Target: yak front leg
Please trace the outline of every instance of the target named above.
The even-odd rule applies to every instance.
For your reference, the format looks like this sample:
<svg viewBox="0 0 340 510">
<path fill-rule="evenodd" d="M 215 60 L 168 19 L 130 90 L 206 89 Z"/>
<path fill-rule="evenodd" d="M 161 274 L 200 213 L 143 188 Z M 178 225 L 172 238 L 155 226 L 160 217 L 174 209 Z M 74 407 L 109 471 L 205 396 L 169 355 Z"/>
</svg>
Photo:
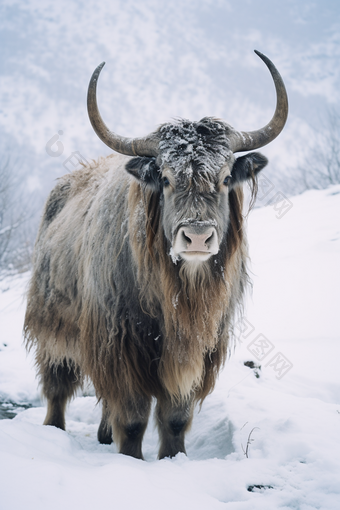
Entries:
<svg viewBox="0 0 340 510">
<path fill-rule="evenodd" d="M 82 378 L 80 368 L 72 361 L 64 359 L 62 362 L 51 364 L 48 362 L 40 366 L 40 374 L 43 394 L 47 399 L 47 412 L 44 425 L 50 425 L 65 430 L 65 411 L 67 402 L 75 393 L 82 384 Z"/>
<path fill-rule="evenodd" d="M 113 438 L 117 445 L 120 453 L 134 457 L 139 459 L 143 459 L 142 450 L 142 441 L 147 425 L 151 407 L 151 398 L 139 395 L 118 407 L 114 406 L 115 410 L 112 420 Z"/>
<path fill-rule="evenodd" d="M 180 452 L 186 453 L 185 446 L 185 434 L 190 427 L 193 416 L 193 399 L 190 397 L 178 403 L 172 401 L 168 395 L 165 395 L 158 399 L 156 410 L 156 419 L 160 438 L 159 459 L 166 457 L 173 457 Z"/>
</svg>

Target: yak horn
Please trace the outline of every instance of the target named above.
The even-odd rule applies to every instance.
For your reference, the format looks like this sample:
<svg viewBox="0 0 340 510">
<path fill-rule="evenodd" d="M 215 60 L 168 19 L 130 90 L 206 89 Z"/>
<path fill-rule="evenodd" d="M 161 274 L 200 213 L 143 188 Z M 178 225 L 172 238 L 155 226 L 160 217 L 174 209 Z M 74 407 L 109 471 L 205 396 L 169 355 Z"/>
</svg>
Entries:
<svg viewBox="0 0 340 510">
<path fill-rule="evenodd" d="M 248 151 L 260 148 L 268 144 L 278 136 L 282 130 L 286 122 L 288 114 L 288 98 L 284 83 L 281 76 L 270 59 L 258 51 L 254 50 L 257 55 L 262 59 L 268 68 L 272 76 L 276 90 L 277 101 L 276 108 L 274 115 L 270 122 L 263 128 L 255 131 L 247 132 L 239 132 L 235 131 L 230 137 L 230 149 L 234 152 Z"/>
<path fill-rule="evenodd" d="M 120 153 L 131 156 L 152 156 L 157 157 L 159 151 L 158 147 L 159 139 L 156 135 L 150 135 L 144 138 L 136 138 L 132 139 L 118 135 L 110 131 L 102 119 L 97 105 L 96 92 L 98 78 L 105 63 L 103 61 L 95 70 L 90 80 L 88 90 L 87 103 L 88 113 L 93 129 L 101 140 L 110 148 Z"/>
</svg>

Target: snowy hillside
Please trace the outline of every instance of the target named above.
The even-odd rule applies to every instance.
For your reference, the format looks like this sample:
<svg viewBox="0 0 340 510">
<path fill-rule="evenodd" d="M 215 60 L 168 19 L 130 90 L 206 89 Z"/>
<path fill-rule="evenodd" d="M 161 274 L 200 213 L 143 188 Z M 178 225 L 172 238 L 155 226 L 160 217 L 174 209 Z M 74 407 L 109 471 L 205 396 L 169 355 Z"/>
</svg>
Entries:
<svg viewBox="0 0 340 510">
<path fill-rule="evenodd" d="M 254 210 L 249 217 L 249 236 L 252 261 L 253 297 L 249 299 L 245 317 L 239 324 L 240 340 L 220 377 L 215 392 L 206 399 L 200 413 L 196 412 L 192 429 L 187 438 L 188 457 L 182 454 L 173 459 L 157 460 L 157 434 L 150 422 L 143 445 L 146 462 L 119 455 L 114 446 L 98 445 L 96 434 L 101 412 L 92 393 L 78 397 L 70 404 L 67 414 L 67 432 L 42 425 L 46 409 L 40 404 L 31 354 L 26 359 L 21 334 L 24 311 L 23 293 L 29 275 L 2 282 L 0 292 L 0 390 L 2 416 L 18 415 L 13 419 L 0 420 L 0 510 L 35 510 L 112 508 L 125 510 L 144 509 L 224 509 L 241 510 L 311 509 L 338 510 L 340 498 L 340 390 L 339 373 L 340 345 L 339 300 L 340 278 L 339 264 L 340 246 L 340 185 L 323 191 L 311 191 L 291 199 L 291 206 L 283 216 L 273 205 Z M 248 457 L 243 454 L 249 438 Z"/>
<path fill-rule="evenodd" d="M 339 104 L 340 9 L 338 0 L 299 0 L 265 0 L 232 2 L 228 0 L 174 0 L 170 2 L 150 0 L 87 0 L 85 5 L 81 0 L 3 0 L 0 4 L 0 152 L 16 153 L 27 175 L 29 188 L 50 189 L 55 178 L 65 173 L 63 164 L 73 151 L 79 151 L 87 160 L 109 152 L 94 134 L 87 117 L 86 92 L 90 77 L 96 66 L 105 60 L 107 65 L 101 76 L 98 93 L 100 109 L 109 127 L 125 136 L 142 136 L 152 131 L 160 124 L 178 116 L 198 120 L 205 116 L 218 116 L 240 130 L 258 129 L 269 121 L 275 106 L 274 88 L 268 71 L 252 51 L 256 48 L 270 57 L 278 68 L 286 82 L 290 103 L 290 114 L 287 125 L 280 138 L 265 150 L 271 161 L 287 171 L 287 164 L 294 168 L 297 156 L 306 145 L 327 106 Z M 46 153 L 46 144 L 59 132 L 64 151 L 60 156 L 52 157 Z M 289 152 L 289 161 L 279 158 Z"/>
</svg>

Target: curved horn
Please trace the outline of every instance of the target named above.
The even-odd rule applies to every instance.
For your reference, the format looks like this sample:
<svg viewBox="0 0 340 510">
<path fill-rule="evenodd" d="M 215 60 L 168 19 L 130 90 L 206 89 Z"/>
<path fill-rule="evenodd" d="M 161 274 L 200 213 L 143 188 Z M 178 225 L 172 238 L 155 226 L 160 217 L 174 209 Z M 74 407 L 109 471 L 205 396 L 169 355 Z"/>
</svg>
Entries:
<svg viewBox="0 0 340 510">
<path fill-rule="evenodd" d="M 95 70 L 90 80 L 88 90 L 87 103 L 88 113 L 93 129 L 101 140 L 112 149 L 120 153 L 131 156 L 153 156 L 157 157 L 159 150 L 158 151 L 159 138 L 154 134 L 148 136 L 143 138 L 137 138 L 133 139 L 120 136 L 109 130 L 108 128 L 102 119 L 97 104 L 96 94 L 97 82 L 101 71 L 106 62 L 102 62 Z"/>
<path fill-rule="evenodd" d="M 269 123 L 264 127 L 258 130 L 249 132 L 236 132 L 231 134 L 230 141 L 230 149 L 234 152 L 248 151 L 260 148 L 268 144 L 278 136 L 282 130 L 286 122 L 288 114 L 288 98 L 284 83 L 281 76 L 270 59 L 258 51 L 254 50 L 257 55 L 262 59 L 268 68 L 272 76 L 276 90 L 277 100 L 276 109 L 273 117 Z"/>
</svg>

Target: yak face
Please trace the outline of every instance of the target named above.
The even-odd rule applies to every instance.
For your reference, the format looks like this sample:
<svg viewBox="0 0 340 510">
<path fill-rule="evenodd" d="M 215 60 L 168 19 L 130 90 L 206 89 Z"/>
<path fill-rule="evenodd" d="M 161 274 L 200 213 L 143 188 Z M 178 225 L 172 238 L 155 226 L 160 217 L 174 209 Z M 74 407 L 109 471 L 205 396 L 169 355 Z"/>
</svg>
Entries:
<svg viewBox="0 0 340 510">
<path fill-rule="evenodd" d="M 198 122 L 182 120 L 174 124 L 166 124 L 160 127 L 159 157 L 140 157 L 131 159 L 126 166 L 127 171 L 147 186 L 160 194 L 161 215 L 164 233 L 171 247 L 170 253 L 174 261 L 183 260 L 191 263 L 200 264 L 219 252 L 221 244 L 227 233 L 229 222 L 229 193 L 236 186 L 245 181 L 254 177 L 267 163 L 267 159 L 259 153 L 251 153 L 237 159 L 229 148 L 228 133 L 234 131 L 231 127 L 219 120 L 211 118 L 205 118 Z"/>
</svg>

